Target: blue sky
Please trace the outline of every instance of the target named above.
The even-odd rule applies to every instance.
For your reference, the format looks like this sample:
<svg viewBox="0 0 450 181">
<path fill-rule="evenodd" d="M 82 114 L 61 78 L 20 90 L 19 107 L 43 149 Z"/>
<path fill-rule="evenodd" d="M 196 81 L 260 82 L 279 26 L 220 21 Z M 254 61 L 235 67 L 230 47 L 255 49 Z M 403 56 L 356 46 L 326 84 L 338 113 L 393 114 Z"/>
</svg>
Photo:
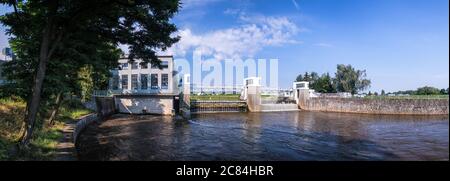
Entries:
<svg viewBox="0 0 450 181">
<path fill-rule="evenodd" d="M 449 85 L 449 0 L 290 0 L 183 0 L 183 7 L 173 20 L 178 26 L 182 40 L 178 45 L 173 48 L 175 56 L 187 56 L 195 49 L 199 48 L 204 50 L 214 57 L 268 58 L 279 58 L 279 83 L 281 87 L 289 87 L 297 75 L 306 71 L 315 71 L 319 73 L 334 73 L 337 64 L 350 64 L 359 69 L 366 69 L 368 77 L 372 80 L 371 91 L 391 91 L 411 89 L 427 85 L 446 89 Z M 2 34 L 0 38 L 0 46 L 5 47 L 7 38 Z M 1 6 L 0 10 L 4 12 L 5 8 Z"/>
</svg>

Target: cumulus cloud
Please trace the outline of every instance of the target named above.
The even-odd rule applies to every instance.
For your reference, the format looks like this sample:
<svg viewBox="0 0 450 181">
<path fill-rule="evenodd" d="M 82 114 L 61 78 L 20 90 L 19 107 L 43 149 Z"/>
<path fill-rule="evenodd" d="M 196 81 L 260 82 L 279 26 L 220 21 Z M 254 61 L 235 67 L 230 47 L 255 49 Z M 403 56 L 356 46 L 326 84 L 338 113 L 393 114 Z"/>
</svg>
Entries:
<svg viewBox="0 0 450 181">
<path fill-rule="evenodd" d="M 182 29 L 177 34 L 181 37 L 180 41 L 165 53 L 183 57 L 189 52 L 194 51 L 202 51 L 202 56 L 208 56 L 217 60 L 223 60 L 229 58 L 244 58 L 253 57 L 257 52 L 261 51 L 264 47 L 273 46 L 279 46 L 287 44 L 295 44 L 301 42 L 294 39 L 295 35 L 302 31 L 302 29 L 285 17 L 248 16 L 242 15 L 239 18 L 242 23 L 240 26 L 212 31 L 201 34 L 197 34 L 188 28 Z"/>
</svg>

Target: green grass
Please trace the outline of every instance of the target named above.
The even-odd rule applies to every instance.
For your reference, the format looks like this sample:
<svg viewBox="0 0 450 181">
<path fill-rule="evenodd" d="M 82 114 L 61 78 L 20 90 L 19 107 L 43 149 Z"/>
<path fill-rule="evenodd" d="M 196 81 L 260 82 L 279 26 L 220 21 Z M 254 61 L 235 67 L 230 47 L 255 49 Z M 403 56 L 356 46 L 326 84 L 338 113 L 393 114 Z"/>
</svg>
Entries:
<svg viewBox="0 0 450 181">
<path fill-rule="evenodd" d="M 50 160 L 53 158 L 56 147 L 59 141 L 63 136 L 62 131 L 66 122 L 76 119 L 84 115 L 91 113 L 91 111 L 82 107 L 80 102 L 74 101 L 65 101 L 57 117 L 54 125 L 42 124 L 43 120 L 38 120 L 39 124 L 36 127 L 32 139 L 28 148 L 19 151 L 16 147 L 17 143 L 20 138 L 21 134 L 20 130 L 23 122 L 23 116 L 25 112 L 25 103 L 23 100 L 11 98 L 0 99 L 0 160 Z"/>
</svg>

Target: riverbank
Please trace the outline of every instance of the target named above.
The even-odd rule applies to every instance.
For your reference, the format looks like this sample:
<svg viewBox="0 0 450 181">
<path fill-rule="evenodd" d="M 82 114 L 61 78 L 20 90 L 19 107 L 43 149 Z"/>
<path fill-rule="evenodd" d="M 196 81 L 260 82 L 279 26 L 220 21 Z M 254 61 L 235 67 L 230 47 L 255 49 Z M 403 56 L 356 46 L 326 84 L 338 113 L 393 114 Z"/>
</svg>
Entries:
<svg viewBox="0 0 450 181">
<path fill-rule="evenodd" d="M 90 110 L 84 108 L 77 103 L 66 101 L 63 105 L 60 111 L 60 115 L 57 117 L 54 125 L 49 125 L 45 123 L 37 127 L 34 134 L 29 147 L 27 150 L 18 150 L 16 146 L 19 139 L 24 113 L 25 115 L 25 102 L 17 98 L 2 98 L 0 101 L 0 160 L 52 160 L 57 158 L 57 153 L 63 151 L 60 142 L 64 140 L 64 136 L 68 129 L 68 125 L 72 124 L 73 120 L 91 112 Z"/>
</svg>

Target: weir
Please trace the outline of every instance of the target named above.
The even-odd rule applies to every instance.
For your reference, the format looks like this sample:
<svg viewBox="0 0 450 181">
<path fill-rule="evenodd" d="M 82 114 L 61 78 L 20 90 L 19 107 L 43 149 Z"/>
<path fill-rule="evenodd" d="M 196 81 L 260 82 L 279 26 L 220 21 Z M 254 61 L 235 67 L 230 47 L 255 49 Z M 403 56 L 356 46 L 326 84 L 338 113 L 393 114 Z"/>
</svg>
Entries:
<svg viewBox="0 0 450 181">
<path fill-rule="evenodd" d="M 297 104 L 295 103 L 290 103 L 293 101 L 278 99 L 280 95 L 276 95 L 276 99 L 274 102 L 273 100 L 269 101 L 264 101 L 264 99 L 261 93 L 261 78 L 259 77 L 251 77 L 244 80 L 245 84 L 244 93 L 247 95 L 245 96 L 247 105 L 250 112 L 269 112 L 292 111 L 298 111 L 299 109 Z M 270 103 L 265 103 L 267 102 L 272 102 Z"/>
<path fill-rule="evenodd" d="M 247 112 L 247 105 L 245 101 L 191 101 L 191 104 L 190 109 L 192 114 L 199 113 L 210 113 L 229 112 Z"/>
</svg>

